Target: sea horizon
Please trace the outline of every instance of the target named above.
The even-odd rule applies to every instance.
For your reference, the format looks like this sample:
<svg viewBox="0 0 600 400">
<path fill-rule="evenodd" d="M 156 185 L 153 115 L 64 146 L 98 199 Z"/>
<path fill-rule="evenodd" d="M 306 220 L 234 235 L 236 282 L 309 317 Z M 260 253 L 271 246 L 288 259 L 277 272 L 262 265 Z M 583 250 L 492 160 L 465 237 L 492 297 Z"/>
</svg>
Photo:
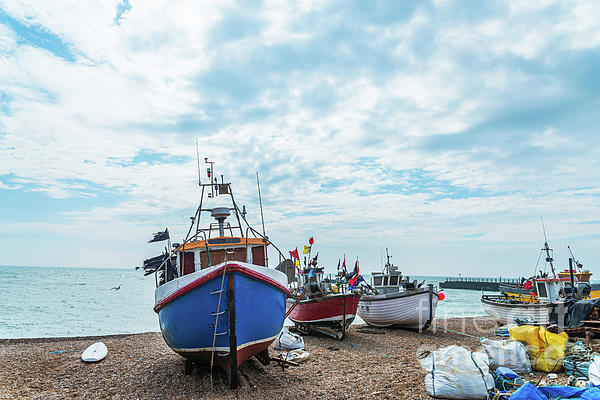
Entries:
<svg viewBox="0 0 600 400">
<path fill-rule="evenodd" d="M 153 275 L 144 276 L 143 271 L 131 268 L 54 266 L 11 266 L 1 265 L 0 270 L 0 290 L 4 294 L 0 300 L 0 339 L 94 336 L 154 332 L 159 332 L 158 318 L 153 310 L 154 302 L 155 279 Z M 444 289 L 445 299 L 439 302 L 436 318 L 449 318 L 485 315 L 479 303 L 481 292 L 472 290 Z M 447 277 L 431 276 L 409 275 L 410 279 L 437 285 Z M 360 324 L 365 323 L 358 316 L 353 323 Z M 370 274 L 364 274 L 366 280 L 370 281 Z"/>
</svg>

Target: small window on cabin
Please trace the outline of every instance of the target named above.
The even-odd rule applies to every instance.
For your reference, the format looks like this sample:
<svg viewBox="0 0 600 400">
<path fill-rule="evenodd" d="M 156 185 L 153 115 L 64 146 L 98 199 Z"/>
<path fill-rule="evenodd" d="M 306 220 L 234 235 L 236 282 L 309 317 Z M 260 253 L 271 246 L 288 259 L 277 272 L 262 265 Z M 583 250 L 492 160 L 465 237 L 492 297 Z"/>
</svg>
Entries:
<svg viewBox="0 0 600 400">
<path fill-rule="evenodd" d="M 388 285 L 388 277 L 386 276 L 384 276 L 383 280 L 383 284 L 384 286 Z"/>
<path fill-rule="evenodd" d="M 394 275 L 390 277 L 390 285 L 398 285 L 398 278 L 400 278 L 396 275 Z"/>
<path fill-rule="evenodd" d="M 374 277 L 374 285 L 381 286 L 382 282 L 382 277 Z"/>
<path fill-rule="evenodd" d="M 538 293 L 539 297 L 545 297 L 549 296 L 547 294 L 545 283 L 539 282 L 537 283 Z"/>
</svg>

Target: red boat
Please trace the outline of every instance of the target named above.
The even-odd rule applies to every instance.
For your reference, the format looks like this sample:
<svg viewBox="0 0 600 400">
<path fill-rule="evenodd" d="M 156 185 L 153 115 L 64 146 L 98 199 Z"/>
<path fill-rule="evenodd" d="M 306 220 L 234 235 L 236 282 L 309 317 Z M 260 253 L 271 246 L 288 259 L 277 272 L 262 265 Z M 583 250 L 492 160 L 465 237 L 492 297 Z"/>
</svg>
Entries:
<svg viewBox="0 0 600 400">
<path fill-rule="evenodd" d="M 344 288 L 342 284 L 336 284 L 323 279 L 323 269 L 315 266 L 301 270 L 298 274 L 300 290 L 293 292 L 291 296 L 287 301 L 287 306 L 290 320 L 294 323 L 299 331 L 306 333 L 316 331 L 343 340 L 347 328 L 355 318 L 360 295 L 351 292 L 343 293 Z"/>
</svg>

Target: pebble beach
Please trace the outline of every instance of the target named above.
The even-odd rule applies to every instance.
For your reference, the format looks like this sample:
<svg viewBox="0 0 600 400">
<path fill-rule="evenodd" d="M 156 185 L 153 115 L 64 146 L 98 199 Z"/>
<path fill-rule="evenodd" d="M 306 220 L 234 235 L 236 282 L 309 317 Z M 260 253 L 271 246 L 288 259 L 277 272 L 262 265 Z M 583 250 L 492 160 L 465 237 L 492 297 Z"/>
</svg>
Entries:
<svg viewBox="0 0 600 400">
<path fill-rule="evenodd" d="M 184 360 L 168 348 L 160 333 L 148 333 L 75 338 L 7 339 L 0 341 L 0 399 L 179 399 L 232 398 L 255 399 L 364 398 L 426 399 L 430 397 L 425 393 L 424 378 L 418 359 L 423 352 L 455 344 L 473 350 L 480 349 L 478 337 L 492 337 L 497 324 L 488 317 L 468 317 L 434 321 L 434 326 L 422 333 L 396 329 L 382 329 L 352 325 L 343 341 L 316 334 L 304 337 L 306 349 L 311 356 L 297 366 L 283 368 L 275 363 L 265 366 L 252 357 L 240 367 L 239 390 L 231 391 L 223 372 L 215 369 L 212 381 L 209 367 L 199 367 L 191 375 L 184 375 Z M 103 341 L 108 349 L 108 356 L 97 364 L 85 364 L 79 359 L 83 350 L 96 341 Z M 278 353 L 270 347 L 271 356 Z"/>
</svg>

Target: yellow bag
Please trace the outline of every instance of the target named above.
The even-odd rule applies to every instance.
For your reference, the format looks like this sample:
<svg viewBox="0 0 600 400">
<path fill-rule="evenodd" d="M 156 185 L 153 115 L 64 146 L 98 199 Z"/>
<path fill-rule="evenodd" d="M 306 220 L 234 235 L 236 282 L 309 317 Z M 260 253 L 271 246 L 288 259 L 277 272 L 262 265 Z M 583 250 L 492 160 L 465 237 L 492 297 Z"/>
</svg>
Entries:
<svg viewBox="0 0 600 400">
<path fill-rule="evenodd" d="M 526 346 L 530 359 L 531 365 L 534 370 L 548 372 L 560 372 L 563 368 L 563 361 L 565 356 L 566 344 L 568 340 L 568 335 L 564 332 L 556 334 L 547 331 L 545 327 L 524 325 L 510 328 L 509 331 L 510 339 L 522 342 Z"/>
</svg>

